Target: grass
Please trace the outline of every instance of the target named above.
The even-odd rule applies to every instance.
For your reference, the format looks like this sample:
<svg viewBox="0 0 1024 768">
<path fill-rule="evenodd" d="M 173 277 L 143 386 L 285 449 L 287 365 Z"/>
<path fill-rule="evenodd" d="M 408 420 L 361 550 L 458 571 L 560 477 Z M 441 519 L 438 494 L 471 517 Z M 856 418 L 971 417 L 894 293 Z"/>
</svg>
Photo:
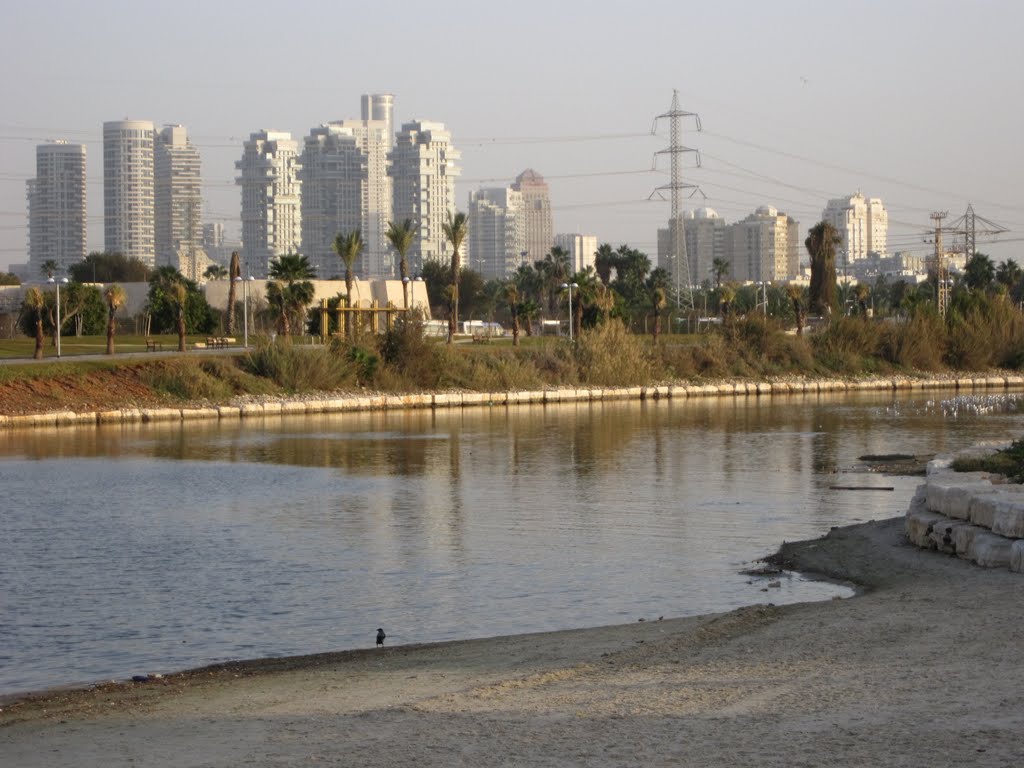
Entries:
<svg viewBox="0 0 1024 768">
<path fill-rule="evenodd" d="M 1008 448 L 999 450 L 988 456 L 981 458 L 964 458 L 954 460 L 952 467 L 955 471 L 962 472 L 984 471 L 1003 475 L 1015 483 L 1024 483 L 1024 440 L 1016 440 Z"/>
</svg>

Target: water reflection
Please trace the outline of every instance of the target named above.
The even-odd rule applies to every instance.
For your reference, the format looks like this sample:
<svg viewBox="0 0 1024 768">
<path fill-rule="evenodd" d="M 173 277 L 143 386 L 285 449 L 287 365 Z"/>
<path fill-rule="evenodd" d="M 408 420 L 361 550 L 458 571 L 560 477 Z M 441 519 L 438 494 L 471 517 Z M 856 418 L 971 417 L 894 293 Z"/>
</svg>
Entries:
<svg viewBox="0 0 1024 768">
<path fill-rule="evenodd" d="M 819 535 L 833 525 L 902 513 L 917 479 L 859 476 L 855 484 L 895 486 L 895 493 L 836 492 L 831 487 L 867 453 L 931 453 L 1019 433 L 1018 397 L 913 397 L 878 393 L 853 396 L 804 396 L 648 402 L 606 402 L 501 408 L 302 416 L 257 421 L 166 423 L 0 433 L 0 470 L 4 483 L 0 563 L 0 691 L 193 666 L 213 660 L 355 647 L 373 639 L 365 629 L 384 625 L 397 643 L 602 624 L 660 615 L 687 615 L 761 601 L 783 602 L 827 595 L 832 588 L 795 579 L 767 595 L 736 573 L 744 563 L 775 549 L 780 541 Z"/>
</svg>

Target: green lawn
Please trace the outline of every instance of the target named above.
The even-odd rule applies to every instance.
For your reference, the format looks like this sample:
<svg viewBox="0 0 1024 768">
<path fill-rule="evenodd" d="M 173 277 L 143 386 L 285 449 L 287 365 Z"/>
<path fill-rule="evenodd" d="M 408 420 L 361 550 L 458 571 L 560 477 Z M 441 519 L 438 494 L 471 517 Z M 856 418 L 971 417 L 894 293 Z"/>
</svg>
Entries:
<svg viewBox="0 0 1024 768">
<path fill-rule="evenodd" d="M 106 355 L 106 336 L 61 336 L 61 358 Z M 0 339 L 0 359 L 6 360 L 23 359 L 32 359 L 35 347 L 35 340 L 27 337 L 19 337 L 14 339 Z M 146 352 L 146 337 L 135 335 L 117 335 L 115 339 L 115 353 Z M 163 353 L 177 351 L 177 335 L 161 335 L 147 338 L 157 339 L 163 343 Z M 58 358 L 52 338 L 47 338 L 43 349 L 44 359 Z M 186 345 L 190 350 L 195 342 L 206 343 L 206 335 L 186 335 Z M 240 348 L 242 344 L 242 335 L 235 335 L 236 345 Z M 254 337 L 250 336 L 250 346 L 254 341 Z"/>
</svg>

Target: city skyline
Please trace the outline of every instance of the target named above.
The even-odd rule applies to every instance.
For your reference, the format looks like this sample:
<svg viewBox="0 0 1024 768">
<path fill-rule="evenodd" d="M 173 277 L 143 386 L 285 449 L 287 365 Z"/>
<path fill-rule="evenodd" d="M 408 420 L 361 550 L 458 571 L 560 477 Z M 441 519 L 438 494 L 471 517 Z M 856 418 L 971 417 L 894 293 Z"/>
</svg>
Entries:
<svg viewBox="0 0 1024 768">
<path fill-rule="evenodd" d="M 789 1 L 764 9 L 742 3 L 700 4 L 639 3 L 625 12 L 599 1 L 582 11 L 524 1 L 498 23 L 491 10 L 466 3 L 440 2 L 434 13 L 380 41 L 354 38 L 346 44 L 344 76 L 318 76 L 305 65 L 309 51 L 331 48 L 331 19 L 372 26 L 374 10 L 298 2 L 294 16 L 317 13 L 325 18 L 300 41 L 282 40 L 274 68 L 252 64 L 262 35 L 272 31 L 277 14 L 240 11 L 233 2 L 206 6 L 186 0 L 174 11 L 113 2 L 104 15 L 60 0 L 46 9 L 18 6 L 9 13 L 16 36 L 0 55 L 13 75 L 0 86 L 6 117 L 0 121 L 0 266 L 27 261 L 26 181 L 34 176 L 35 145 L 59 139 L 87 146 L 87 198 L 102 201 L 102 123 L 128 117 L 186 126 L 203 160 L 204 223 L 222 223 L 237 237 L 240 203 L 233 167 L 246 137 L 262 129 L 287 131 L 300 140 L 316 125 L 349 118 L 362 93 L 395 94 L 394 130 L 413 119 L 443 122 L 462 156 L 455 199 L 462 210 L 471 190 L 508 184 L 524 168 L 534 168 L 549 182 L 556 232 L 596 234 L 601 242 L 626 243 L 655 258 L 657 230 L 668 222 L 668 202 L 647 201 L 653 189 L 667 182 L 667 158 L 652 172 L 654 154 L 668 146 L 667 129 L 649 135 L 654 116 L 666 110 L 677 87 L 682 108 L 699 114 L 705 131 L 697 135 L 687 123 L 683 143 L 701 151 L 702 168 L 686 167 L 685 180 L 701 187 L 685 208 L 711 207 L 733 222 L 766 204 L 799 219 L 804 230 L 819 220 L 828 200 L 861 191 L 884 200 L 889 214 L 889 250 L 927 254 L 931 210 L 948 210 L 952 221 L 972 202 L 976 212 L 1012 230 L 994 244 L 979 236 L 978 248 L 998 261 L 1023 254 L 1024 194 L 1015 182 L 1024 171 L 1024 152 L 1017 138 L 1021 108 L 1012 101 L 1022 58 L 1012 40 L 1024 10 L 1009 2 L 978 3 L 963 15 L 953 3 L 863 3 L 855 8 L 817 9 Z M 527 40 L 544 42 L 545 56 L 502 58 L 493 50 Z M 102 207 L 89 205 L 87 251 L 103 249 Z M 408 66 L 419 36 L 454 43 L 431 46 L 422 66 Z M 80 30 L 102 26 L 113 47 L 97 50 Z M 555 43 L 573 30 L 589 43 L 564 50 Z M 178 48 L 198 55 L 175 58 L 174 72 L 157 65 Z M 124 68 L 134 55 L 155 63 L 142 70 Z"/>
</svg>

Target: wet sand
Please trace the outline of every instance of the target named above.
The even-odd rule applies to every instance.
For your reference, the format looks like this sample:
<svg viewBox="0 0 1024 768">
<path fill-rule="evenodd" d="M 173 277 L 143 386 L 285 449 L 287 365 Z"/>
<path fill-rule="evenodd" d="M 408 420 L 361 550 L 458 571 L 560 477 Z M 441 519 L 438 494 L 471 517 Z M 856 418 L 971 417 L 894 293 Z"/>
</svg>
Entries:
<svg viewBox="0 0 1024 768">
<path fill-rule="evenodd" d="M 751 607 L 723 614 L 590 629 L 231 664 L 169 676 L 158 681 L 54 693 L 4 705 L 0 718 L 0 764 L 14 768 L 73 766 L 475 766 L 788 766 L 1007 766 L 1024 764 L 1024 582 L 1019 574 L 983 569 L 958 559 L 914 548 L 905 543 L 902 518 L 834 530 L 822 539 L 782 546 L 779 557 L 789 567 L 858 583 L 864 588 L 856 598 L 778 607 Z"/>
</svg>

